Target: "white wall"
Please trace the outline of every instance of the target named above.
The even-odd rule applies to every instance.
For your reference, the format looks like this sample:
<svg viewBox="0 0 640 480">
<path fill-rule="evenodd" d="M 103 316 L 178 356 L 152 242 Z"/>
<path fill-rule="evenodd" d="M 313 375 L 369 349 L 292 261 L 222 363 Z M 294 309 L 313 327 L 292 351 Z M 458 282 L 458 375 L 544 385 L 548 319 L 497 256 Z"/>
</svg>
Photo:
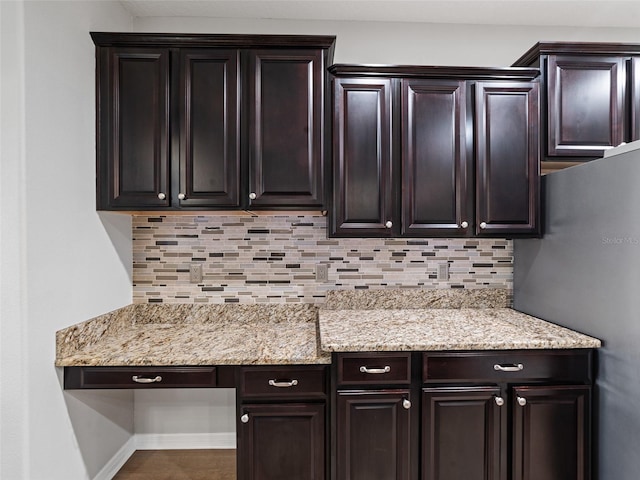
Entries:
<svg viewBox="0 0 640 480">
<path fill-rule="evenodd" d="M 640 42 L 640 29 L 553 27 L 430 24 L 408 23 L 333 21 L 242 20 L 236 19 L 139 17 L 134 20 L 134 31 L 153 32 L 229 33 L 260 34 L 320 34 L 337 36 L 335 63 L 415 64 L 507 67 L 538 41 L 585 41 Z"/>
<path fill-rule="evenodd" d="M 54 369 L 55 331 L 131 302 L 131 222 L 127 216 L 98 215 L 95 210 L 95 143 L 94 48 L 88 33 L 92 30 L 131 30 L 132 20 L 118 2 L 85 1 L 51 2 L 4 2 L 0 2 L 2 21 L 2 154 L 0 238 L 2 242 L 1 297 L 2 319 L 0 371 L 1 401 L 1 479 L 6 480 L 61 480 L 93 478 L 131 437 L 133 428 L 133 396 L 131 392 L 63 392 L 59 370 Z"/>
</svg>

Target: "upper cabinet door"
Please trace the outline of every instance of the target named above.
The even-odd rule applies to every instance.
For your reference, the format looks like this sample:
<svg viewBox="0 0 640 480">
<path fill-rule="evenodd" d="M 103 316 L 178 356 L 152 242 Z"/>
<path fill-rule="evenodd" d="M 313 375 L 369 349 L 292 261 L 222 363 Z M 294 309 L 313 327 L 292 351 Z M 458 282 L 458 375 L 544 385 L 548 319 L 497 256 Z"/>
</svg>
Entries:
<svg viewBox="0 0 640 480">
<path fill-rule="evenodd" d="M 571 56 L 549 55 L 547 67 L 548 125 L 548 156 L 576 156 L 587 157 L 602 156 L 604 150 L 618 145 L 625 140 L 625 86 L 626 82 L 625 59 L 621 57 Z"/>
<path fill-rule="evenodd" d="M 537 82 L 477 82 L 476 90 L 476 234 L 480 236 L 518 235 L 537 236 L 539 225 L 539 143 L 538 139 L 539 121 L 539 90 Z"/>
<path fill-rule="evenodd" d="M 640 57 L 634 57 L 630 59 L 631 69 L 631 136 L 630 140 L 633 141 L 640 140 Z"/>
<path fill-rule="evenodd" d="M 179 55 L 179 141 L 180 149 L 178 202 L 180 206 L 217 207 L 238 207 L 240 187 L 239 108 L 239 51 L 214 49 L 181 49 Z"/>
<path fill-rule="evenodd" d="M 392 109 L 392 80 L 385 78 L 335 78 L 333 82 L 334 93 L 333 122 L 333 199 L 330 232 L 332 236 L 378 236 L 389 237 L 399 232 L 394 226 L 392 198 Z"/>
<path fill-rule="evenodd" d="M 98 63 L 98 160 L 98 176 L 106 181 L 98 182 L 97 200 L 98 209 L 114 209 L 166 207 L 170 205 L 169 168 L 169 50 L 164 48 L 107 48 L 102 50 Z"/>
<path fill-rule="evenodd" d="M 472 174 L 466 149 L 466 117 L 465 110 L 466 85 L 464 81 L 445 81 L 410 79 L 403 79 L 401 83 L 402 95 L 401 103 L 402 113 L 402 236 L 440 236 L 473 234 L 471 183 Z"/>
<path fill-rule="evenodd" d="M 260 207 L 271 206 L 322 207 L 324 199 L 323 150 L 324 117 L 323 113 L 325 68 L 322 50 L 254 50 L 250 52 L 249 88 L 249 190 L 250 205 Z"/>
</svg>

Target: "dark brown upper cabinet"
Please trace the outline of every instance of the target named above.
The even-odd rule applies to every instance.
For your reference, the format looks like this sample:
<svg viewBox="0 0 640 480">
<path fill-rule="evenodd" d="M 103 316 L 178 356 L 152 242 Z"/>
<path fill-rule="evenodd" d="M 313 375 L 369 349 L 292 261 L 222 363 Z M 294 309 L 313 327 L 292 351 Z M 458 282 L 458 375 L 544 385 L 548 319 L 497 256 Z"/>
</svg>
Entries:
<svg viewBox="0 0 640 480">
<path fill-rule="evenodd" d="M 165 48 L 120 47 L 101 49 L 97 52 L 98 99 L 97 178 L 98 208 L 126 208 L 132 205 L 139 205 L 146 208 L 164 208 L 170 206 L 170 198 L 158 194 L 169 191 L 170 177 L 170 135 L 169 102 L 170 52 Z"/>
<path fill-rule="evenodd" d="M 330 220 L 332 233 L 356 236 L 393 236 L 398 231 L 393 229 L 393 202 L 392 135 L 392 80 L 384 78 L 336 78 L 333 83 L 334 95 L 334 148 L 333 179 L 334 193 L 332 214 Z"/>
<path fill-rule="evenodd" d="M 480 236 L 534 236 L 538 234 L 539 185 L 538 102 L 537 69 L 488 69 L 465 67 L 377 67 L 334 65 L 329 69 L 333 76 L 333 201 L 330 213 L 330 237 L 455 237 Z"/>
<path fill-rule="evenodd" d="M 638 96 L 637 57 L 640 53 L 640 44 L 580 43 L 563 43 L 541 42 L 534 46 L 515 62 L 513 66 L 539 66 L 541 70 L 542 98 L 542 130 L 541 141 L 544 161 L 584 161 L 601 157 L 605 150 L 639 138 L 638 117 L 640 113 L 640 100 Z"/>
<path fill-rule="evenodd" d="M 324 82 L 326 66 L 321 49 L 283 51 L 273 49 L 250 51 L 250 74 L 249 101 L 250 117 L 249 148 L 249 169 L 250 201 L 252 207 L 269 206 L 300 206 L 319 207 L 323 206 L 324 180 L 323 110 L 324 98 L 322 90 L 316 91 Z"/>
<path fill-rule="evenodd" d="M 473 176 L 472 157 L 466 152 L 466 82 L 457 80 L 401 79 L 401 142 L 402 176 L 401 235 L 420 236 L 465 235 L 472 220 L 472 186 L 470 182 Z"/>
<path fill-rule="evenodd" d="M 91 35 L 96 45 L 97 75 L 97 209 L 102 210 L 199 210 L 281 208 L 292 209 L 322 209 L 325 203 L 326 135 L 327 130 L 326 67 L 331 62 L 335 37 L 321 36 L 195 35 L 95 33 Z"/>
<path fill-rule="evenodd" d="M 476 166 L 476 233 L 480 236 L 510 235 L 520 233 L 527 235 L 537 233 L 539 224 L 539 129 L 538 125 L 539 107 L 539 93 L 538 82 L 477 82 L 475 86 Z"/>
</svg>

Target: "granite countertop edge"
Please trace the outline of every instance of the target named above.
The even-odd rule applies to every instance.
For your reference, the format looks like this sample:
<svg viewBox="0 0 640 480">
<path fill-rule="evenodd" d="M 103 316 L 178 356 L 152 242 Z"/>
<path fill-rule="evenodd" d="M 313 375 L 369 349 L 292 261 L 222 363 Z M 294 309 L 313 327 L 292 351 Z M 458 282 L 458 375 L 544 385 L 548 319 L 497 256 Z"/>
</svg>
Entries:
<svg viewBox="0 0 640 480">
<path fill-rule="evenodd" d="M 194 305 L 186 304 L 162 305 L 132 304 L 56 332 L 56 367 L 88 366 L 158 366 L 247 365 L 306 365 L 331 364 L 331 352 L 514 350 L 600 348 L 599 340 L 517 311 L 499 302 L 472 309 L 468 303 L 457 304 L 451 309 L 441 304 L 436 308 L 396 308 L 388 303 L 389 294 L 385 292 L 384 302 L 372 305 L 369 298 L 363 305 L 350 299 L 341 311 L 339 304 L 325 306 L 314 304 Z"/>
</svg>

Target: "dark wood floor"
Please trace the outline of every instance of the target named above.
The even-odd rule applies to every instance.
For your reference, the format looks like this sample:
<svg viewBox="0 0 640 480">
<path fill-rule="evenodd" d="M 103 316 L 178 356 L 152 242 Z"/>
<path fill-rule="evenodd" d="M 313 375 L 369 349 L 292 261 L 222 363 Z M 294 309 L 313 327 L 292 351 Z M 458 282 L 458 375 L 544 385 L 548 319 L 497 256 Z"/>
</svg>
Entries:
<svg viewBox="0 0 640 480">
<path fill-rule="evenodd" d="M 139 450 L 135 452 L 116 475 L 113 480 L 236 480 L 236 450 Z"/>
</svg>

